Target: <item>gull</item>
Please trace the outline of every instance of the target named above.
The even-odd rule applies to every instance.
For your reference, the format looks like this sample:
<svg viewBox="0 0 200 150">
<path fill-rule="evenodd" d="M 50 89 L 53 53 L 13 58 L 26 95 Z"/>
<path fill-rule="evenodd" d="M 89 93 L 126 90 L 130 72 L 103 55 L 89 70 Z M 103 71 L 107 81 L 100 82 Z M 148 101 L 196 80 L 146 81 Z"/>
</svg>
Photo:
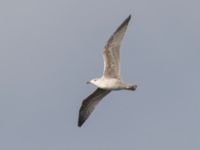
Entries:
<svg viewBox="0 0 200 150">
<path fill-rule="evenodd" d="M 107 95 L 112 91 L 115 90 L 132 90 L 132 91 L 136 90 L 137 86 L 138 85 L 133 85 L 124 83 L 121 79 L 120 76 L 120 45 L 128 26 L 128 24 L 131 18 L 131 15 L 129 15 L 116 30 L 109 39 L 106 44 L 103 50 L 104 68 L 103 75 L 101 78 L 93 79 L 87 82 L 88 84 L 92 84 L 96 86 L 97 88 L 93 93 L 83 100 L 82 104 L 80 108 L 79 113 L 78 125 L 80 128 L 83 124 L 88 118 L 95 108 L 98 103 Z"/>
</svg>

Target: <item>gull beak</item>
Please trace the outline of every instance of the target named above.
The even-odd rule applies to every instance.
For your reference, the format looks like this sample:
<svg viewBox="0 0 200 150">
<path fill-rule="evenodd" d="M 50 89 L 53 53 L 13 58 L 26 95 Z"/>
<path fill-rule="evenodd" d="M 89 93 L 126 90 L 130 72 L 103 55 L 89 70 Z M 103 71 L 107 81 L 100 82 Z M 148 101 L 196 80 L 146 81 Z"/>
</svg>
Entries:
<svg viewBox="0 0 200 150">
<path fill-rule="evenodd" d="M 90 84 L 90 81 L 87 81 L 86 84 Z"/>
</svg>

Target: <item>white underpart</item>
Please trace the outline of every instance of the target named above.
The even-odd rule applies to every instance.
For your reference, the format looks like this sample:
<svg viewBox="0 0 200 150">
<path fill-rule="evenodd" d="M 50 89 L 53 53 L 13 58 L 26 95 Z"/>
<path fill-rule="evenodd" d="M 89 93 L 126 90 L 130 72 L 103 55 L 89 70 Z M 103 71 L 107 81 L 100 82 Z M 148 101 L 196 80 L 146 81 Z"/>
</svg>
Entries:
<svg viewBox="0 0 200 150">
<path fill-rule="evenodd" d="M 110 90 L 118 90 L 125 89 L 129 86 L 128 85 L 124 83 L 120 80 L 116 78 L 101 78 L 97 79 L 97 80 L 93 82 L 92 80 L 91 83 L 100 88 Z"/>
</svg>

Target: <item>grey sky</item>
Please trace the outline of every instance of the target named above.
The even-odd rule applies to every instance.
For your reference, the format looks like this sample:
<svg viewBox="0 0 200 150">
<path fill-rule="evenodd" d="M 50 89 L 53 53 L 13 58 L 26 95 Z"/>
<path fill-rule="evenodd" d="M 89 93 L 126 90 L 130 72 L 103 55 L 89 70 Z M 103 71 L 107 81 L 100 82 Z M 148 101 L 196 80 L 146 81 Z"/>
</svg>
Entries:
<svg viewBox="0 0 200 150">
<path fill-rule="evenodd" d="M 55 1 L 39 0 L 30 0 L 6 1 L 2 0 L 0 4 L 0 104 L 0 149 L 5 150 L 75 150 L 79 149 L 98 150 L 106 149 L 115 150 L 128 149 L 147 150 L 177 150 L 200 149 L 200 94 L 199 90 L 200 80 L 200 41 L 200 2 L 196 0 L 170 0 L 166 1 L 158 0 L 103 0 L 99 1 L 89 0 L 59 0 Z M 129 14 L 132 14 L 132 19 L 129 25 L 127 33 L 123 41 L 121 55 L 121 73 L 124 80 L 128 82 L 138 84 L 137 92 L 130 92 L 124 91 L 111 93 L 101 102 L 82 128 L 77 127 L 78 112 L 82 100 L 96 88 L 84 83 L 95 77 L 101 76 L 103 67 L 101 51 L 106 41 L 117 27 Z"/>
</svg>

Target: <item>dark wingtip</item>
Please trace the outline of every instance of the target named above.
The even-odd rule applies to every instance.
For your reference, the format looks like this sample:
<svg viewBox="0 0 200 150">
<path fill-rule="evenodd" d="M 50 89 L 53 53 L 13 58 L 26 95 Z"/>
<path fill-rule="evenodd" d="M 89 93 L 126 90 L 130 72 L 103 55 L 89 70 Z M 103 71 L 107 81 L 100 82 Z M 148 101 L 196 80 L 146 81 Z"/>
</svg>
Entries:
<svg viewBox="0 0 200 150">
<path fill-rule="evenodd" d="M 78 123 L 78 127 L 81 127 L 85 121 L 84 117 L 81 117 L 81 114 L 79 113 Z"/>
<path fill-rule="evenodd" d="M 131 14 L 125 19 L 124 23 L 128 23 L 129 22 L 131 18 Z"/>
<path fill-rule="evenodd" d="M 126 25 L 128 25 L 129 22 L 131 18 L 131 13 L 122 23 L 116 30 L 114 34 L 120 30 Z"/>
<path fill-rule="evenodd" d="M 85 121 L 79 118 L 78 123 L 78 127 L 81 127 L 83 124 L 84 122 Z"/>
<path fill-rule="evenodd" d="M 123 24 L 123 25 L 128 23 L 129 22 L 131 18 L 131 13 L 124 21 L 122 24 Z"/>
<path fill-rule="evenodd" d="M 129 20 L 131 19 L 131 14 L 128 14 L 130 15 L 126 18 Z"/>
<path fill-rule="evenodd" d="M 79 122 L 78 123 L 78 127 L 81 127 L 83 123 Z"/>
<path fill-rule="evenodd" d="M 81 108 L 79 112 L 78 123 L 78 127 L 81 127 L 87 119 L 87 117 L 85 117 L 82 113 Z"/>
</svg>

